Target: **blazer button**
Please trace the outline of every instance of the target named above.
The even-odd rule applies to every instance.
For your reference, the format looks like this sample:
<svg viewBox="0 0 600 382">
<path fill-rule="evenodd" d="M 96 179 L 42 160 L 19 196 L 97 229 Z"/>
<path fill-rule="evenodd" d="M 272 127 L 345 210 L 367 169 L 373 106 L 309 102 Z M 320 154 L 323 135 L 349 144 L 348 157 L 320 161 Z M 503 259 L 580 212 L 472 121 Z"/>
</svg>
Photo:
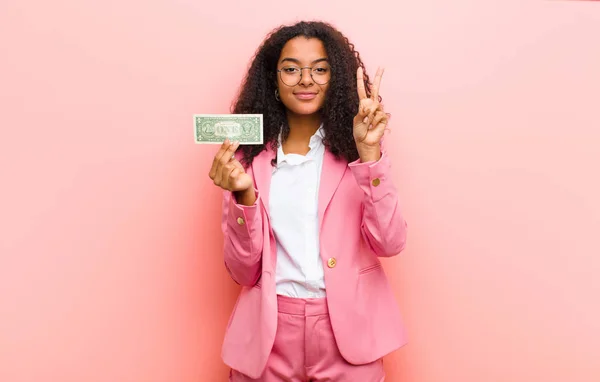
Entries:
<svg viewBox="0 0 600 382">
<path fill-rule="evenodd" d="M 379 178 L 375 178 L 374 180 L 373 178 L 372 185 L 375 187 L 379 186 L 380 184 L 381 183 Z"/>
<path fill-rule="evenodd" d="M 337 262 L 335 258 L 329 258 L 327 264 L 329 268 L 333 268 L 335 267 Z"/>
<path fill-rule="evenodd" d="M 238 217 L 237 222 L 240 225 L 244 225 L 245 223 L 244 219 L 242 217 Z"/>
</svg>

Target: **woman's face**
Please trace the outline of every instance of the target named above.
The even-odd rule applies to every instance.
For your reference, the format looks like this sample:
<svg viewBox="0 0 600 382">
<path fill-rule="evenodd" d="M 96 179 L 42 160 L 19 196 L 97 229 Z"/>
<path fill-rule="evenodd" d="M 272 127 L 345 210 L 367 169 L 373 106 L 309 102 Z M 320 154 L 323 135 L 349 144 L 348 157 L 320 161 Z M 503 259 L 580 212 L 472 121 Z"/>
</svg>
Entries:
<svg viewBox="0 0 600 382">
<path fill-rule="evenodd" d="M 331 70 L 328 64 L 326 51 L 322 42 L 318 39 L 300 36 L 289 40 L 283 47 L 277 67 L 278 71 L 278 87 L 280 100 L 290 112 L 301 115 L 310 115 L 318 112 L 324 104 L 331 77 Z"/>
</svg>

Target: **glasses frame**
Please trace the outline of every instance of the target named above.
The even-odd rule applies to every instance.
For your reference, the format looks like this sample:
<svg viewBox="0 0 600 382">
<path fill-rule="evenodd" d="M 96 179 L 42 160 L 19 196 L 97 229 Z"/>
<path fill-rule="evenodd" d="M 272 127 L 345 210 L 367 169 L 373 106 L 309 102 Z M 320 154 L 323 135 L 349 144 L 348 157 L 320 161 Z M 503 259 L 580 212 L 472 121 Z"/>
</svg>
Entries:
<svg viewBox="0 0 600 382">
<path fill-rule="evenodd" d="M 283 84 L 289 87 L 292 87 L 297 85 L 301 82 L 303 77 L 304 69 L 310 69 L 310 74 L 312 81 L 316 84 L 320 85 L 324 85 L 328 84 L 331 80 L 331 74 L 327 82 L 321 84 L 316 81 L 315 80 L 313 76 L 313 70 L 316 66 L 309 67 L 311 66 L 300 67 L 295 65 L 294 65 L 290 65 L 290 66 L 297 67 L 300 69 L 300 77 L 297 83 L 293 85 L 288 85 L 282 78 L 282 74 L 281 74 L 283 69 L 289 66 L 285 66 L 282 68 L 277 70 L 277 73 L 279 73 L 279 77 Z M 327 66 L 331 72 L 331 67 L 327 62 Z"/>
</svg>

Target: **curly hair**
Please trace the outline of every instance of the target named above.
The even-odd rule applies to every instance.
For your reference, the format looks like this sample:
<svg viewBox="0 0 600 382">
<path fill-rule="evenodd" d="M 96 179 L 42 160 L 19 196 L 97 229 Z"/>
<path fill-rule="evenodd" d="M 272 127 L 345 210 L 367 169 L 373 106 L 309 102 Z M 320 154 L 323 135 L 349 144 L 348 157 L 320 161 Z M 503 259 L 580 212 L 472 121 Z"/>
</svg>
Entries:
<svg viewBox="0 0 600 382">
<path fill-rule="evenodd" d="M 236 100 L 232 103 L 232 114 L 263 114 L 264 136 L 263 145 L 242 145 L 239 150 L 242 154 L 242 164 L 246 167 L 252 163 L 253 159 L 270 145 L 273 150 L 277 150 L 280 131 L 284 141 L 289 134 L 289 127 L 286 116 L 285 106 L 274 97 L 277 86 L 277 64 L 283 47 L 290 39 L 300 36 L 319 39 L 323 44 L 327 53 L 332 75 L 322 112 L 322 121 L 325 134 L 323 143 L 333 155 L 351 162 L 359 158 L 353 136 L 353 118 L 357 114 L 359 103 L 357 88 L 356 73 L 359 66 L 363 69 L 367 96 L 371 96 L 371 84 L 360 55 L 348 38 L 328 23 L 315 21 L 311 22 L 304 21 L 290 26 L 281 26 L 270 32 L 255 53 Z"/>
</svg>

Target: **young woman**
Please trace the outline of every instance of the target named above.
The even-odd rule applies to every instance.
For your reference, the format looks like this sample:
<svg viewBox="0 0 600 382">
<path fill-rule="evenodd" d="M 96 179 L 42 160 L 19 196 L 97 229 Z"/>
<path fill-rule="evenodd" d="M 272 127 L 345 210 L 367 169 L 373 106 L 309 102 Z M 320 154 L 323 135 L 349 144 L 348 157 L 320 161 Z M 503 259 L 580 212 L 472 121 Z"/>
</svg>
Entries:
<svg viewBox="0 0 600 382">
<path fill-rule="evenodd" d="M 222 352 L 223 361 L 231 367 L 230 381 L 334 381 L 367 382 L 384 380 L 382 357 L 405 344 L 406 339 L 397 304 L 379 259 L 400 253 L 405 246 L 406 224 L 400 210 L 397 191 L 390 179 L 390 160 L 381 144 L 389 119 L 380 102 L 379 91 L 383 70 L 378 70 L 372 85 L 358 53 L 348 39 L 330 25 L 319 22 L 301 22 L 272 31 L 257 51 L 233 109 L 233 113 L 264 114 L 264 144 L 243 146 L 226 140 L 216 155 L 209 176 L 224 191 L 222 227 L 224 234 L 224 261 L 231 278 L 243 287 L 227 327 Z"/>
</svg>

